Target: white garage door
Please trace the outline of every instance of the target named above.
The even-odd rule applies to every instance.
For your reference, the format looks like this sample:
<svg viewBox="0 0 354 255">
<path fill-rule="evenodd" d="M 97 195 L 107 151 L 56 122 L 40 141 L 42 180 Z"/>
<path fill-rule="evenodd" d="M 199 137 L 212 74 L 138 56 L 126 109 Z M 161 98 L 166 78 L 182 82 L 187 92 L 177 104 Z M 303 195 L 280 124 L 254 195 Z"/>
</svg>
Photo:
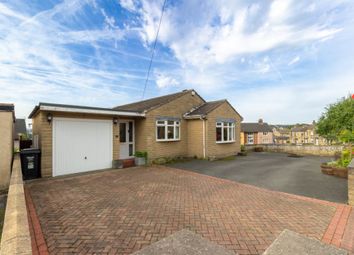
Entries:
<svg viewBox="0 0 354 255">
<path fill-rule="evenodd" d="M 101 169 L 112 168 L 112 121 L 108 120 L 93 120 L 81 119 L 53 118 L 53 176 L 69 174 Z"/>
</svg>

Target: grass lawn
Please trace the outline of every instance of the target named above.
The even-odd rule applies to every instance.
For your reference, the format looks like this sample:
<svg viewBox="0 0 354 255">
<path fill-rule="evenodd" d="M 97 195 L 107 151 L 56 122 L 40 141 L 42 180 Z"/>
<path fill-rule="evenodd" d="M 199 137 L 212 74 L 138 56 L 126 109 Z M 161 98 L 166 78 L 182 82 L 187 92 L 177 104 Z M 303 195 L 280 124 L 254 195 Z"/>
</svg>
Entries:
<svg viewBox="0 0 354 255">
<path fill-rule="evenodd" d="M 1 239 L 2 233 L 3 223 L 5 211 L 5 208 L 0 208 L 0 241 Z"/>
</svg>

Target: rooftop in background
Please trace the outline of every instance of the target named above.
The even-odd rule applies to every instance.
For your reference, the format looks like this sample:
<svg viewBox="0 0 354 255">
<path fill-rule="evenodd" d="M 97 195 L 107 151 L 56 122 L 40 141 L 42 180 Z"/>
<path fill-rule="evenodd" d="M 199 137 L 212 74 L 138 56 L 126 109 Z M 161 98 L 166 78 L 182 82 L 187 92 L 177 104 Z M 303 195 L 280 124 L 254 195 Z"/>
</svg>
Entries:
<svg viewBox="0 0 354 255">
<path fill-rule="evenodd" d="M 262 121 L 264 120 L 260 119 L 257 123 L 241 123 L 241 132 L 257 133 L 258 132 L 271 132 L 273 131 L 270 125 L 267 125 L 269 124 Z"/>
<path fill-rule="evenodd" d="M 15 122 L 15 108 L 14 104 L 8 103 L 0 103 L 0 112 L 12 112 L 13 122 Z"/>
<path fill-rule="evenodd" d="M 112 108 L 115 110 L 134 111 L 138 112 L 142 112 L 154 109 L 155 108 L 170 102 L 175 99 L 189 93 L 193 93 L 198 94 L 192 89 L 188 90 L 183 90 L 183 91 L 167 95 L 153 98 L 128 104 L 119 106 Z"/>
<path fill-rule="evenodd" d="M 25 119 L 16 119 L 15 124 L 15 134 L 27 134 L 27 131 Z"/>
<path fill-rule="evenodd" d="M 301 125 L 293 127 L 291 130 L 291 132 L 304 132 L 308 130 L 313 130 L 315 126 L 316 125 L 310 124 L 304 124 L 306 125 Z"/>
<path fill-rule="evenodd" d="M 0 111 L 14 111 L 14 104 L 2 103 L 0 103 Z"/>
</svg>

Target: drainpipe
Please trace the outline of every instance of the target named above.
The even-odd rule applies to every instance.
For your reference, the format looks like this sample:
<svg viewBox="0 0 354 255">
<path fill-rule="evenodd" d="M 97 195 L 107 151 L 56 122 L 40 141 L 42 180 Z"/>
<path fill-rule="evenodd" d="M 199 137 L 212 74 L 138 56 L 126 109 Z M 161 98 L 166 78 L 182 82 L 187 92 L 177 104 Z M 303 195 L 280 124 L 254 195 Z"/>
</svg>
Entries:
<svg viewBox="0 0 354 255">
<path fill-rule="evenodd" d="M 203 157 L 205 160 L 206 156 L 206 141 L 205 126 L 205 119 L 201 117 L 201 118 L 203 122 Z"/>
</svg>

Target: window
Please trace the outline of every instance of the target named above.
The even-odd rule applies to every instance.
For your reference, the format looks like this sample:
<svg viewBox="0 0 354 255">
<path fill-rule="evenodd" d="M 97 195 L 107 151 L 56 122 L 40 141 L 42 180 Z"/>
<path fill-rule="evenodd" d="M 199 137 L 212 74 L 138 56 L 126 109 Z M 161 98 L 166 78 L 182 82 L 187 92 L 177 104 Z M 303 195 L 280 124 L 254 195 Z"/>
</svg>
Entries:
<svg viewBox="0 0 354 255">
<path fill-rule="evenodd" d="M 120 128 L 119 126 L 120 134 L 120 141 L 121 143 L 125 143 L 126 141 L 126 123 L 120 123 Z"/>
<path fill-rule="evenodd" d="M 235 140 L 235 123 L 229 122 L 216 122 L 216 141 L 217 143 L 234 142 Z"/>
<path fill-rule="evenodd" d="M 268 132 L 263 132 L 263 135 L 268 135 Z"/>
<path fill-rule="evenodd" d="M 157 141 L 176 141 L 180 139 L 180 121 L 168 120 L 157 120 L 156 125 L 156 133 Z"/>
<path fill-rule="evenodd" d="M 254 134 L 247 134 L 247 144 L 254 144 Z"/>
</svg>

